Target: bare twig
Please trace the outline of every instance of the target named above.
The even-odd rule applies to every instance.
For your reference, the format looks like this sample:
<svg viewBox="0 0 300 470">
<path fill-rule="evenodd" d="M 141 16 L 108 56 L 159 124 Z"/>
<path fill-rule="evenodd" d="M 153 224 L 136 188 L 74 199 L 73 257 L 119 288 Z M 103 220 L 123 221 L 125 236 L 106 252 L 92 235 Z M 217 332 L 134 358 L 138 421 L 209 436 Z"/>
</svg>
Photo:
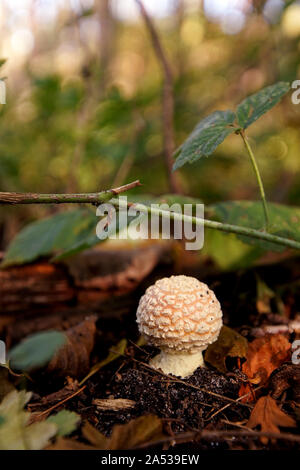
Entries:
<svg viewBox="0 0 300 470">
<path fill-rule="evenodd" d="M 161 66 L 164 78 L 162 103 L 163 121 L 164 149 L 170 189 L 175 193 L 180 193 L 179 183 L 176 174 L 172 173 L 173 162 L 173 154 L 175 149 L 174 136 L 174 106 L 173 83 L 173 76 L 171 68 L 164 51 L 158 34 L 150 17 L 141 0 L 135 0 L 139 7 L 146 26 L 149 32 L 151 39 L 154 51 Z"/>
<path fill-rule="evenodd" d="M 210 420 L 226 409 L 231 406 L 235 403 L 237 404 L 245 398 L 252 394 L 253 393 L 252 390 L 249 392 L 248 392 L 237 399 L 233 402 L 225 405 L 221 408 L 216 411 L 211 415 L 209 416 L 208 420 Z M 262 386 L 258 386 L 254 391 L 255 391 L 262 388 Z"/>
<path fill-rule="evenodd" d="M 257 439 L 262 437 L 266 437 L 270 439 L 285 440 L 293 442 L 300 442 L 300 436 L 294 434 L 286 433 L 264 432 L 248 430 L 239 431 L 233 430 L 216 430 L 212 431 L 206 430 L 201 431 L 180 433 L 174 436 L 167 437 L 157 440 L 146 443 L 140 445 L 135 447 L 135 449 L 139 449 L 161 445 L 167 443 L 183 443 L 190 442 L 191 440 L 195 440 L 198 442 L 203 439 L 208 440 L 217 440 L 217 441 L 235 438 L 236 439 L 250 437 Z"/>
<path fill-rule="evenodd" d="M 48 194 L 26 193 L 22 193 L 0 192 L 0 204 L 49 204 L 53 203 L 57 204 L 64 203 L 90 203 L 94 204 L 96 203 L 100 204 L 109 200 L 114 196 L 140 185 L 139 179 L 130 183 L 116 188 L 96 193 L 68 194 Z"/>
<path fill-rule="evenodd" d="M 62 400 L 57 403 L 51 407 L 36 415 L 35 418 L 35 419 L 39 419 L 44 416 L 46 415 L 46 416 L 55 409 L 68 401 L 74 397 L 80 394 L 86 387 L 86 385 L 83 386 L 83 387 L 71 394 L 69 396 Z"/>
</svg>

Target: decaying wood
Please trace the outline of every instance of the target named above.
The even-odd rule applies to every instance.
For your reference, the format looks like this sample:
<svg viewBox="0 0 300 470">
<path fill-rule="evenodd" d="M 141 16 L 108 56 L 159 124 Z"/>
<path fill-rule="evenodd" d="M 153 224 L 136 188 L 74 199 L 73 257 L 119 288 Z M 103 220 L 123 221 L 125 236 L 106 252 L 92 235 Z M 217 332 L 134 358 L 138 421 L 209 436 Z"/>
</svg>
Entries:
<svg viewBox="0 0 300 470">
<path fill-rule="evenodd" d="M 133 400 L 118 398 L 120 399 L 95 399 L 94 398 L 93 403 L 99 410 L 118 411 L 133 408 L 136 404 L 137 403 Z"/>
<path fill-rule="evenodd" d="M 17 267 L 12 267 L 4 270 L 0 270 L 0 314 L 10 312 L 23 311 L 45 305 L 51 307 L 71 301 L 75 296 L 75 291 L 64 269 L 60 266 L 44 262 L 39 262 L 34 264 Z"/>
<path fill-rule="evenodd" d="M 78 381 L 72 379 L 68 377 L 67 380 L 67 385 L 58 391 L 45 396 L 40 399 L 40 401 L 34 402 L 27 405 L 30 410 L 42 409 L 46 406 L 48 407 L 52 405 L 60 402 L 64 400 L 71 395 L 78 391 L 79 389 Z"/>
<path fill-rule="evenodd" d="M 124 293 L 129 291 L 136 287 L 141 280 L 151 272 L 153 268 L 157 265 L 166 249 L 166 245 L 158 243 L 150 244 L 140 248 L 121 250 L 123 249 L 110 249 L 88 250 L 82 253 L 77 256 L 65 261 L 67 268 L 76 287 L 86 290 L 93 290 L 112 293 Z"/>
<path fill-rule="evenodd" d="M 134 249 L 109 249 L 105 248 L 89 250 L 71 258 L 63 264 L 52 264 L 47 261 L 39 261 L 28 265 L 12 267 L 0 271 L 0 310 L 1 320 L 8 313 L 22 312 L 24 316 L 26 312 L 31 316 L 37 313 L 54 311 L 81 308 L 88 304 L 89 311 L 111 297 L 125 294 L 135 289 L 139 284 L 154 268 L 170 250 L 170 244 L 158 243 L 150 243 Z M 6 318 L 5 324 L 10 323 L 10 319 Z"/>
</svg>

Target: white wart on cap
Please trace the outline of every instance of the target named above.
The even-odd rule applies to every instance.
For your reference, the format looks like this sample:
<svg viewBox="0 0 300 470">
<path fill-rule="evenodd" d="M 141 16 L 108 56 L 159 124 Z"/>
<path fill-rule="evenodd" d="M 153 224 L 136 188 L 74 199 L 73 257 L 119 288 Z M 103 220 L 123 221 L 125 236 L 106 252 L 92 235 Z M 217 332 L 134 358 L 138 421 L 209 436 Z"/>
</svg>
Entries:
<svg viewBox="0 0 300 470">
<path fill-rule="evenodd" d="M 137 321 L 139 329 L 149 343 L 159 348 L 161 352 L 150 361 L 151 365 L 167 374 L 171 374 L 182 377 L 189 377 L 200 366 L 204 366 L 202 352 L 210 344 L 217 340 L 222 324 L 222 314 L 221 307 L 213 291 L 209 289 L 207 285 L 192 277 L 181 275 L 161 279 L 147 289 L 145 294 L 141 297 L 137 311 Z"/>
</svg>

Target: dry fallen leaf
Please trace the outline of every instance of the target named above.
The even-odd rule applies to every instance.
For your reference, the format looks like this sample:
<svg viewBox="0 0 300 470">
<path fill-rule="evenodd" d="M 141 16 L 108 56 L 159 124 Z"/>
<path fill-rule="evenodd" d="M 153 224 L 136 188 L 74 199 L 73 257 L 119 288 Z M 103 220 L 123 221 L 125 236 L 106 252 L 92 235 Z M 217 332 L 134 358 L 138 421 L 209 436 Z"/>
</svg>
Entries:
<svg viewBox="0 0 300 470">
<path fill-rule="evenodd" d="M 205 361 L 212 365 L 218 370 L 223 373 L 227 373 L 226 361 L 226 357 L 238 357 L 242 358 L 246 357 L 248 345 L 248 343 L 246 339 L 238 333 L 232 329 L 224 325 L 221 330 L 220 334 L 216 342 L 208 346 L 205 355 Z"/>
<path fill-rule="evenodd" d="M 131 421 L 126 424 L 113 426 L 111 437 L 107 438 L 90 424 L 86 423 L 82 430 L 83 436 L 94 446 L 99 450 L 122 450 L 134 448 L 144 443 L 149 443 L 154 440 L 158 439 L 162 437 L 162 422 L 156 415 L 145 415 Z"/>
<path fill-rule="evenodd" d="M 73 450 L 71 451 L 78 450 L 95 450 L 94 446 L 90 446 L 80 442 L 75 439 L 66 438 L 60 437 L 52 444 L 47 447 L 46 446 L 46 450 Z"/>
<path fill-rule="evenodd" d="M 48 365 L 47 370 L 49 372 L 55 372 L 57 376 L 81 377 L 88 372 L 89 368 L 90 356 L 94 346 L 94 340 L 96 328 L 95 324 L 96 320 L 96 316 L 92 316 L 87 318 L 76 326 L 70 328 L 65 332 L 68 339 L 67 343 L 57 352 Z"/>
<path fill-rule="evenodd" d="M 267 335 L 261 338 L 257 338 L 253 342 L 249 343 L 246 362 L 242 364 L 242 370 L 247 376 L 250 382 L 254 384 L 261 384 L 265 382 L 273 371 L 284 362 L 290 359 L 290 355 L 291 345 L 285 336 L 279 334 L 274 335 Z"/>
<path fill-rule="evenodd" d="M 260 398 L 253 409 L 249 420 L 246 426 L 252 429 L 256 427 L 256 426 L 260 426 L 262 432 L 269 432 L 276 433 L 280 432 L 279 427 L 295 427 L 296 425 L 294 419 L 289 416 L 282 411 L 281 411 L 276 402 L 273 398 L 268 395 Z M 261 441 L 264 445 L 268 443 L 268 437 L 261 437 Z"/>
<path fill-rule="evenodd" d="M 113 450 L 122 449 L 128 449 L 133 448 L 143 443 L 148 443 L 155 439 L 162 437 L 162 422 L 156 415 L 147 415 L 146 416 L 142 416 L 124 425 L 118 425 L 114 426 L 109 442 L 109 449 Z"/>
<path fill-rule="evenodd" d="M 284 364 L 273 373 L 270 379 L 269 388 L 271 392 L 271 396 L 275 399 L 279 399 L 282 394 L 288 390 L 290 390 L 291 396 L 296 403 L 300 403 L 300 364 L 289 364 Z"/>
</svg>

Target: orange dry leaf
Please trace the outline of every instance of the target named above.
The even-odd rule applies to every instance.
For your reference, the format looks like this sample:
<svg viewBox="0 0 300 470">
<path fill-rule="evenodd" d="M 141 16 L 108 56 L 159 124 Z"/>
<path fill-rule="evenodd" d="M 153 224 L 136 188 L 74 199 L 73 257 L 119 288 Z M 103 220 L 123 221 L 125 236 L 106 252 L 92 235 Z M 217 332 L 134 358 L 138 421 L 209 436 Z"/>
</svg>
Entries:
<svg viewBox="0 0 300 470">
<path fill-rule="evenodd" d="M 280 409 L 277 405 L 276 401 L 268 395 L 260 398 L 253 409 L 249 420 L 247 424 L 250 429 L 257 427 L 255 426 L 260 426 L 262 432 L 269 432 L 276 433 L 280 432 L 279 426 L 284 427 L 295 427 L 296 425 L 294 419 L 289 416 L 282 411 Z M 261 441 L 264 445 L 268 443 L 268 437 L 261 437 Z"/>
<path fill-rule="evenodd" d="M 242 400 L 245 402 L 251 402 L 255 400 L 255 396 L 251 384 L 264 384 L 272 372 L 284 362 L 290 359 L 291 344 L 290 344 L 285 336 L 281 334 L 276 334 L 274 335 L 267 335 L 261 338 L 257 338 L 248 345 L 247 357 L 246 362 L 243 363 L 241 369 L 248 378 L 248 382 L 246 384 L 242 384 L 238 394 L 241 397 L 249 393 L 247 397 Z"/>
<path fill-rule="evenodd" d="M 249 344 L 247 354 L 247 360 L 242 366 L 242 370 L 247 376 L 250 382 L 256 384 L 265 382 L 272 372 L 284 362 L 290 359 L 290 353 L 291 345 L 285 336 L 281 334 L 277 334 L 273 335 L 267 335 L 261 338 L 258 338 Z"/>
</svg>

